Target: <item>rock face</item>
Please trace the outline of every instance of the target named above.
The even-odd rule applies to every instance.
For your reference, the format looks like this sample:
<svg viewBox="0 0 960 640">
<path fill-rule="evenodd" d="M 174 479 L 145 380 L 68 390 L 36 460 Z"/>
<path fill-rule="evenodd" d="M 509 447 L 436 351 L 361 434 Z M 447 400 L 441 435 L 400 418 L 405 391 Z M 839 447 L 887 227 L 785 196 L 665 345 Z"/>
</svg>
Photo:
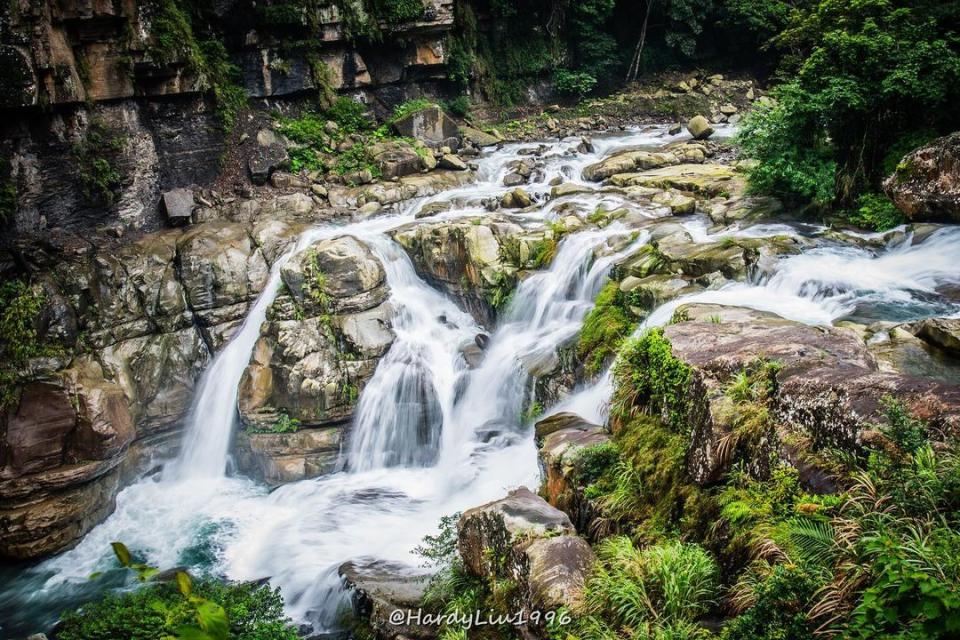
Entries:
<svg viewBox="0 0 960 640">
<path fill-rule="evenodd" d="M 592 549 L 583 539 L 576 536 L 574 528 L 568 517 L 525 488 L 510 491 L 506 498 L 466 511 L 461 517 L 458 527 L 458 547 L 466 568 L 473 575 L 513 580 L 518 586 L 515 606 L 546 610 L 564 606 L 573 609 L 579 606 L 583 587 L 594 559 Z"/>
<path fill-rule="evenodd" d="M 786 320 L 772 314 L 739 308 L 710 305 L 692 305 L 681 308 L 684 321 L 665 327 L 664 334 L 671 342 L 674 356 L 692 367 L 693 377 L 688 418 L 693 429 L 687 463 L 691 478 L 704 485 L 717 480 L 736 456 L 735 442 L 729 440 L 735 417 L 730 400 L 724 391 L 735 373 L 754 367 L 759 360 L 779 363 L 770 408 L 776 428 L 763 437 L 764 445 L 801 468 L 811 463 L 812 452 L 826 445 L 853 452 L 859 449 L 864 432 L 885 420 L 883 398 L 890 395 L 912 406 L 920 406 L 933 423 L 954 429 L 960 422 L 960 387 L 925 378 L 917 378 L 881 371 L 858 334 L 844 329 L 814 327 Z M 762 467 L 752 470 L 762 476 Z M 659 407 L 649 408 L 658 415 Z"/>
<path fill-rule="evenodd" d="M 960 357 L 960 319 L 954 318 L 930 318 L 917 323 L 913 328 L 913 333 L 926 342 L 956 357 Z"/>
<path fill-rule="evenodd" d="M 91 243 L 66 234 L 52 234 L 43 242 L 16 244 L 12 250 L 18 264 L 27 265 L 30 280 L 43 284 L 41 342 L 60 346 L 53 356 L 31 360 L 13 389 L 14 401 L 0 412 L 0 556 L 33 559 L 66 548 L 112 511 L 114 498 L 121 485 L 153 465 L 156 459 L 173 455 L 197 379 L 212 354 L 230 336 L 265 283 L 269 264 L 289 241 L 294 228 L 276 218 L 264 223 L 217 221 L 143 236 L 115 246 L 104 240 L 96 250 Z"/>
<path fill-rule="evenodd" d="M 904 157 L 893 174 L 886 179 L 883 185 L 885 192 L 901 211 L 912 221 L 929 221 L 960 222 L 960 131 L 936 140 Z"/>
<path fill-rule="evenodd" d="M 342 439 L 342 427 L 349 422 L 361 389 L 392 342 L 387 287 L 383 267 L 370 250 L 350 235 L 321 241 L 289 260 L 280 271 L 286 291 L 276 298 L 241 382 L 238 403 L 246 432 L 238 436 L 239 465 L 273 485 L 323 474 L 332 470 Z M 286 433 L 294 425 L 303 430 L 295 433 Z"/>
<path fill-rule="evenodd" d="M 28 7 L 4 7 L 0 57 L 5 71 L 0 78 L 0 107 L 18 115 L 0 120 L 0 155 L 11 164 L 13 181 L 18 185 L 18 211 L 12 225 L 19 232 L 41 232 L 51 227 L 82 229 L 108 224 L 124 228 L 157 229 L 164 223 L 161 193 L 193 184 L 212 184 L 220 168 L 215 160 L 226 148 L 209 77 L 185 57 L 214 34 L 226 47 L 227 60 L 240 70 L 237 82 L 248 98 L 293 99 L 321 91 L 347 91 L 385 112 L 413 95 L 437 94 L 437 84 L 445 82 L 449 47 L 444 43 L 454 24 L 454 0 L 432 0 L 417 19 L 376 23 L 363 9 L 355 13 L 334 2 L 314 3 L 294 20 L 275 18 L 287 8 L 248 0 L 225 0 L 204 6 L 205 19 L 194 21 L 172 44 L 162 28 L 178 18 L 162 12 L 183 11 L 186 5 L 134 0 L 119 2 L 36 1 Z M 111 201 L 89 202 L 77 177 L 75 146 L 96 123 L 118 140 L 117 148 L 93 149 L 92 159 L 107 159 L 122 177 Z M 263 185 L 287 157 L 279 144 L 257 145 L 251 140 L 243 148 L 252 151 L 242 162 L 254 182 Z M 358 46 L 356 32 L 370 27 L 378 32 L 377 47 Z M 458 135 L 446 120 L 441 129 L 447 137 Z M 217 24 L 217 34 L 208 33 L 203 24 Z"/>
<path fill-rule="evenodd" d="M 515 242 L 525 242 L 525 231 L 518 224 L 495 218 L 488 218 L 475 225 L 472 221 L 451 221 L 432 224 L 420 224 L 402 228 L 393 233 L 393 237 L 409 254 L 419 275 L 462 303 L 466 309 L 482 323 L 490 324 L 493 319 L 497 300 L 504 298 L 515 284 L 517 268 L 505 260 L 505 247 Z"/>
<path fill-rule="evenodd" d="M 586 448 L 603 444 L 610 441 L 610 436 L 604 427 L 589 423 L 573 413 L 560 413 L 543 419 L 534 426 L 540 446 L 540 455 L 546 471 L 546 477 L 543 492 L 546 499 L 553 506 L 565 512 L 571 519 L 579 531 L 589 532 L 589 526 L 594 517 L 594 511 L 583 492 L 585 488 L 576 480 L 574 467 L 578 454 Z"/>
</svg>

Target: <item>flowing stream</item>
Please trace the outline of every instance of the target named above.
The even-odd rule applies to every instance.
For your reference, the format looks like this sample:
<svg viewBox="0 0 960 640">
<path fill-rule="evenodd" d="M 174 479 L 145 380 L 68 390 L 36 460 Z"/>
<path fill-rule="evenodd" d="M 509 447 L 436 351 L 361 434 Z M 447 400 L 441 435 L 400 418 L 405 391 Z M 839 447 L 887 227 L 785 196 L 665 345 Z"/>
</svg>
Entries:
<svg viewBox="0 0 960 640">
<path fill-rule="evenodd" d="M 20 571 L 0 589 L 0 633 L 38 631 L 54 621 L 58 612 L 92 595 L 99 588 L 123 586 L 129 577 L 116 569 L 94 584 L 87 577 L 112 565 L 109 542 L 120 539 L 148 562 L 159 567 L 187 566 L 237 580 L 268 578 L 283 591 L 289 615 L 318 634 L 333 630 L 346 600 L 336 569 L 345 561 L 364 557 L 418 564 L 412 551 L 444 516 L 499 498 L 516 486 L 538 487 L 539 470 L 531 426 L 521 416 L 532 390 L 532 372 L 549 369 L 558 347 L 575 336 L 614 263 L 649 240 L 649 233 L 618 223 L 568 234 L 560 244 L 549 268 L 522 279 L 479 361 L 471 369 L 461 351 L 486 329 L 418 276 L 405 252 L 387 235 L 392 229 L 414 222 L 416 211 L 429 202 L 447 200 L 455 206 L 430 221 L 476 215 L 483 212 L 481 200 L 504 193 L 501 183 L 508 162 L 524 157 L 525 145 L 510 145 L 479 157 L 478 182 L 404 205 L 398 212 L 342 226 L 324 226 L 307 231 L 273 266 L 267 285 L 234 337 L 209 365 L 198 386 L 180 457 L 155 474 L 121 491 L 114 514 L 90 532 L 74 549 Z M 281 264 L 318 239 L 351 234 L 371 248 L 385 266 L 396 339 L 361 393 L 338 473 L 282 486 L 271 492 L 251 479 L 227 474 L 231 438 L 236 425 L 237 388 L 270 304 L 278 291 Z M 960 283 L 960 232 L 946 228 L 916 243 L 912 237 L 879 251 L 834 244 L 782 259 L 771 273 L 753 274 L 751 282 L 732 284 L 663 305 L 643 325 L 663 324 L 681 302 L 696 301 L 752 306 L 808 323 L 827 324 L 844 317 L 901 319 L 960 313 L 960 306 L 939 293 L 942 286 Z M 542 194 L 555 176 L 577 183 L 582 167 L 620 147 L 661 145 L 672 140 L 660 128 L 595 139 L 595 153 L 570 154 L 571 140 L 547 144 L 544 169 L 526 190 Z M 610 392 L 609 372 L 551 410 L 574 410 L 599 421 Z M 664 209 L 640 206 L 608 191 L 562 199 L 586 212 L 623 205 L 650 219 L 663 215 Z M 755 237 L 798 232 L 797 228 L 778 224 L 731 230 L 726 233 Z M 557 219 L 559 201 L 549 201 L 538 213 L 518 215 L 532 225 Z M 698 218 L 686 223 L 695 243 L 718 240 Z"/>
</svg>

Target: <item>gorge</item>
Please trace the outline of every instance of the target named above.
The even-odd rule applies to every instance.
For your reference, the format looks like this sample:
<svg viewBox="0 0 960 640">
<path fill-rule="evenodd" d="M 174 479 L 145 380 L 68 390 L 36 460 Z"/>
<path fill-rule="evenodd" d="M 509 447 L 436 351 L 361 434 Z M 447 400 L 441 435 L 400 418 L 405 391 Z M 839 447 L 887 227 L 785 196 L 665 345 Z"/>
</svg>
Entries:
<svg viewBox="0 0 960 640">
<path fill-rule="evenodd" d="M 960 77 L 960 47 L 952 28 L 960 3 L 799 1 L 451 0 L 16 1 L 0 10 L 0 228 L 0 638 L 35 640 L 213 639 L 562 640 L 725 640 L 951 638 L 960 632 L 960 197 L 960 149 L 951 110 Z"/>
</svg>

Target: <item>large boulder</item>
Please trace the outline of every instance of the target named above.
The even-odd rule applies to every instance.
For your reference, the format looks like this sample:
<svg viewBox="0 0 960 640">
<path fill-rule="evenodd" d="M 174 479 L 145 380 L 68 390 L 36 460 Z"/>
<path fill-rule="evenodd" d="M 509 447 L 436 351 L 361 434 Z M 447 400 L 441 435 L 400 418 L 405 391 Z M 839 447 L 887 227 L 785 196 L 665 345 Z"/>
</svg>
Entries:
<svg viewBox="0 0 960 640">
<path fill-rule="evenodd" d="M 406 115 L 392 122 L 392 126 L 398 135 L 424 141 L 431 145 L 437 146 L 447 144 L 452 140 L 458 140 L 459 131 L 455 121 L 448 116 L 438 105 L 431 105 Z"/>
<path fill-rule="evenodd" d="M 912 221 L 931 221 L 960 222 L 960 131 L 936 140 L 910 153 L 901 160 L 893 174 L 886 179 L 883 185 L 885 192 L 899 209 Z"/>
<path fill-rule="evenodd" d="M 686 127 L 691 136 L 697 140 L 704 140 L 710 137 L 714 132 L 714 130 L 710 124 L 709 120 L 705 117 L 701 115 L 697 115 L 690 119 L 687 124 Z"/>
<path fill-rule="evenodd" d="M 649 170 L 684 163 L 702 163 L 705 159 L 705 150 L 702 144 L 684 144 L 659 152 L 636 149 L 628 149 L 617 152 L 597 163 L 586 166 L 582 173 L 584 180 L 599 182 L 617 174 Z"/>
<path fill-rule="evenodd" d="M 607 179 L 606 183 L 619 187 L 641 186 L 662 189 L 671 189 L 708 197 L 738 195 L 743 192 L 745 186 L 742 178 L 730 166 L 718 164 L 691 164 L 687 163 L 663 167 L 640 172 L 616 174 Z"/>
<path fill-rule="evenodd" d="M 342 429 L 349 423 L 361 390 L 394 340 L 391 328 L 392 309 L 387 301 L 389 293 L 383 266 L 370 250 L 351 235 L 319 241 L 289 260 L 280 270 L 285 289 L 273 303 L 240 383 L 238 405 L 247 432 L 237 438 L 239 467 L 274 485 L 331 472 L 342 441 Z"/>
<path fill-rule="evenodd" d="M 409 143 L 403 140 L 389 140 L 376 143 L 369 148 L 369 154 L 373 161 L 380 170 L 383 178 L 390 179 L 419 173 L 424 166 L 423 161 L 415 148 Z"/>
<path fill-rule="evenodd" d="M 555 609 L 561 606 L 575 609 L 580 605 L 583 587 L 594 561 L 593 551 L 584 539 L 578 537 L 568 516 L 525 488 L 512 490 L 505 498 L 468 510 L 462 515 L 458 525 L 458 549 L 468 572 L 479 577 L 513 580 L 517 586 L 512 605 L 529 609 Z"/>
<path fill-rule="evenodd" d="M 931 345 L 946 352 L 955 357 L 960 357 L 960 318 L 929 318 L 915 324 L 912 328 L 915 335 Z"/>
<path fill-rule="evenodd" d="M 776 362 L 774 392 L 768 400 L 772 429 L 760 437 L 767 456 L 746 452 L 751 465 L 776 454 L 801 467 L 816 457 L 811 453 L 824 447 L 833 447 L 853 453 L 863 450 L 862 435 L 885 421 L 885 397 L 899 398 L 909 406 L 924 406 L 923 411 L 935 423 L 948 430 L 960 425 L 960 387 L 936 380 L 908 376 L 880 369 L 858 332 L 845 329 L 804 325 L 769 313 L 734 307 L 698 304 L 681 307 L 674 317 L 679 321 L 664 328 L 664 336 L 671 342 L 673 355 L 692 369 L 690 387 L 682 391 L 690 401 L 684 412 L 693 432 L 687 459 L 688 472 L 695 481 L 706 484 L 717 481 L 738 455 L 734 426 L 739 412 L 726 391 L 737 372 L 755 370 L 760 362 Z M 759 463 L 748 470 L 763 476 L 767 469 Z M 645 408 L 656 416 L 667 410 L 659 405 Z"/>
</svg>

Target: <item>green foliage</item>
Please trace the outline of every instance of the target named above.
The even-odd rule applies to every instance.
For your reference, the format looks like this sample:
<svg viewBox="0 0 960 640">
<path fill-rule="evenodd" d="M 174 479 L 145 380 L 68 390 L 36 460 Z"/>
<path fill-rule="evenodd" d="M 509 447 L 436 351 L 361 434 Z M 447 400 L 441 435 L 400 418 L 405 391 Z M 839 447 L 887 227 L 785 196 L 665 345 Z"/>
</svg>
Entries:
<svg viewBox="0 0 960 640">
<path fill-rule="evenodd" d="M 394 109 L 391 119 L 391 121 L 397 121 L 409 115 L 437 104 L 429 99 L 422 98 L 418 98 L 403 102 Z"/>
<path fill-rule="evenodd" d="M 637 323 L 626 307 L 618 282 L 612 281 L 605 285 L 596 299 L 594 308 L 587 315 L 580 333 L 578 351 L 588 373 L 595 374 L 600 372 L 606 362 L 616 354 L 625 339 L 630 335 Z"/>
<path fill-rule="evenodd" d="M 445 106 L 446 110 L 458 117 L 463 118 L 467 117 L 470 114 L 471 104 L 469 97 L 465 95 L 461 95 L 447 102 Z"/>
<path fill-rule="evenodd" d="M 283 614 L 283 601 L 278 589 L 272 589 L 267 585 L 252 583 L 230 584 L 211 579 L 204 579 L 196 582 L 184 571 L 176 571 L 172 580 L 158 583 L 153 581 L 160 573 L 156 568 L 135 561 L 129 549 L 122 542 L 114 542 L 111 546 L 120 565 L 134 572 L 145 586 L 135 591 L 108 595 L 101 600 L 87 604 L 75 611 L 66 613 L 57 629 L 57 637 L 62 640 L 296 640 L 300 637 L 295 628 Z"/>
<path fill-rule="evenodd" d="M 28 359 L 52 354 L 56 352 L 55 346 L 44 344 L 39 338 L 37 330 L 37 319 L 43 306 L 44 298 L 41 287 L 37 285 L 32 286 L 20 280 L 0 281 L 0 411 L 11 404 L 17 399 L 18 369 L 24 366 Z"/>
<path fill-rule="evenodd" d="M 903 213 L 899 211 L 886 195 L 879 193 L 864 193 L 858 198 L 856 211 L 848 217 L 851 222 L 859 226 L 871 229 L 875 231 L 885 231 L 905 223 L 906 219 Z"/>
<path fill-rule="evenodd" d="M 421 19 L 425 12 L 425 8 L 423 0 L 372 0 L 371 5 L 374 15 L 390 24 L 396 24 L 414 21 Z"/>
<path fill-rule="evenodd" d="M 586 487 L 600 480 L 606 472 L 614 468 L 620 458 L 618 447 L 612 442 L 604 442 L 579 449 L 576 454 L 571 464 L 573 471 L 573 478 L 577 484 Z"/>
<path fill-rule="evenodd" d="M 814 636 L 812 627 L 806 613 L 812 603 L 815 592 L 821 586 L 820 582 L 800 566 L 780 564 L 772 568 L 763 564 L 767 574 L 749 585 L 742 579 L 738 586 L 751 604 L 743 613 L 732 620 L 725 626 L 721 635 L 721 640 L 812 640 Z"/>
<path fill-rule="evenodd" d="M 810 96 L 794 83 L 780 86 L 774 93 L 778 102 L 767 106 L 759 105 L 743 119 L 736 141 L 748 156 L 758 161 L 758 165 L 747 172 L 751 192 L 772 194 L 791 202 L 825 206 L 833 200 L 836 166 L 824 127 L 824 121 L 812 103 Z"/>
<path fill-rule="evenodd" d="M 780 73 L 792 79 L 777 94 L 780 104 L 747 119 L 748 130 L 740 137 L 749 153 L 761 160 L 761 166 L 750 175 L 755 189 L 809 197 L 820 203 L 835 199 L 840 206 L 851 207 L 863 193 L 876 192 L 885 167 L 889 168 L 891 151 L 904 139 L 923 129 L 943 130 L 951 126 L 951 108 L 959 97 L 955 80 L 960 74 L 960 38 L 954 28 L 960 18 L 960 5 L 919 0 L 861 0 L 853 3 L 842 0 L 819 0 L 792 12 L 788 27 L 770 41 L 773 46 L 788 53 Z M 834 184 L 827 199 L 826 183 Z"/>
<path fill-rule="evenodd" d="M 715 562 L 704 549 L 696 545 L 673 541 L 638 550 L 627 537 L 614 537 L 603 541 L 597 548 L 598 563 L 585 588 L 585 600 L 589 618 L 583 623 L 587 628 L 586 637 L 596 636 L 595 626 L 601 626 L 614 631 L 625 630 L 643 631 L 641 637 L 663 637 L 663 627 L 693 622 L 711 609 L 718 593 L 718 570 Z"/>
<path fill-rule="evenodd" d="M 580 71 L 572 71 L 564 69 L 557 69 L 554 73 L 554 80 L 557 91 L 563 94 L 575 96 L 581 98 L 590 93 L 597 84 L 597 79 L 588 73 Z"/>
<path fill-rule="evenodd" d="M 355 100 L 345 97 L 341 97 L 336 99 L 326 113 L 327 117 L 338 125 L 342 133 L 354 133 L 364 131 L 372 128 L 372 123 L 366 115 L 367 110 L 365 105 Z"/>
<path fill-rule="evenodd" d="M 457 543 L 458 537 L 457 526 L 462 513 L 458 512 L 453 514 L 441 517 L 437 535 L 425 535 L 423 543 L 415 548 L 414 552 L 425 560 L 426 566 L 441 567 L 449 567 L 457 558 Z"/>
<path fill-rule="evenodd" d="M 116 166 L 117 157 L 126 145 L 126 137 L 112 130 L 102 120 L 93 120 L 83 138 L 73 146 L 72 152 L 82 192 L 89 203 L 109 206 L 113 204 L 116 198 L 116 193 L 123 180 L 123 176 Z"/>
<path fill-rule="evenodd" d="M 672 355 L 672 346 L 660 328 L 654 328 L 626 344 L 614 366 L 615 391 L 611 407 L 611 416 L 620 420 L 628 420 L 640 408 L 651 414 L 663 416 L 665 425 L 678 433 L 685 434 L 689 431 L 686 419 L 689 408 L 689 396 L 692 379 L 692 372 L 689 366 Z"/>
</svg>

